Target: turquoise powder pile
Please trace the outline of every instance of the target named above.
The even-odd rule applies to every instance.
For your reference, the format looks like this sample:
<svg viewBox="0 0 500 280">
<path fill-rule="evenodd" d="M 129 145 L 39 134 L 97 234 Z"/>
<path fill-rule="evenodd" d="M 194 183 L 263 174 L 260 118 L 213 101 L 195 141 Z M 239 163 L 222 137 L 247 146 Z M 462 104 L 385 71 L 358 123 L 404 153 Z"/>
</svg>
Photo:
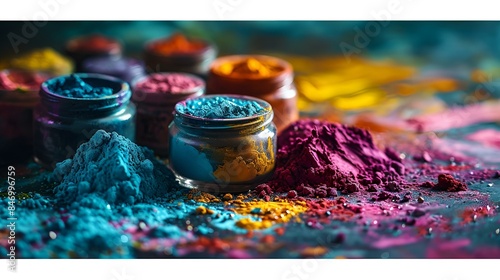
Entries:
<svg viewBox="0 0 500 280">
<path fill-rule="evenodd" d="M 49 80 L 47 82 L 47 87 L 51 92 L 62 96 L 74 98 L 98 98 L 114 94 L 113 93 L 113 89 L 105 87 L 94 87 L 82 80 L 79 76 L 73 74 L 67 77 L 66 77 Z"/>
<path fill-rule="evenodd" d="M 90 206 L 97 203 L 96 201 L 102 200 L 111 205 L 122 204 L 132 204 L 164 194 L 170 189 L 177 186 L 173 175 L 169 169 L 155 158 L 153 152 L 147 148 L 139 147 L 128 139 L 114 132 L 108 133 L 99 129 L 88 142 L 81 145 L 72 159 L 68 159 L 57 164 L 52 176 L 54 180 L 61 183 L 55 188 L 56 199 L 61 203 L 68 205 L 74 203 Z"/>
<path fill-rule="evenodd" d="M 204 97 L 193 99 L 186 101 L 185 106 L 179 106 L 178 108 L 179 112 L 196 117 L 210 119 L 229 119 L 240 118 L 263 114 L 266 110 L 257 101 L 221 96 L 215 97 Z"/>
</svg>

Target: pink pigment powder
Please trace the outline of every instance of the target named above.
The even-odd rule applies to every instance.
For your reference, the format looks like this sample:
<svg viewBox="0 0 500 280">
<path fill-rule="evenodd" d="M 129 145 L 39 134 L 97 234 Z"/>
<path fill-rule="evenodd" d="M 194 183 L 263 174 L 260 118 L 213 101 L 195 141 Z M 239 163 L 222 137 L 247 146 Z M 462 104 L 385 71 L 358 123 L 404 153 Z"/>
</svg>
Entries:
<svg viewBox="0 0 500 280">
<path fill-rule="evenodd" d="M 265 184 L 259 185 L 256 189 L 258 194 L 264 196 L 274 192 L 289 192 L 293 197 L 296 191 L 299 196 L 312 197 L 329 197 L 336 196 L 338 191 L 345 193 L 354 193 L 362 190 L 374 192 L 384 189 L 391 192 L 399 192 L 405 184 L 403 176 L 405 169 L 400 158 L 392 150 L 381 151 L 375 146 L 371 135 L 368 131 L 354 127 L 314 120 L 301 120 L 294 123 L 281 133 L 278 139 L 277 166 L 273 178 Z"/>
<path fill-rule="evenodd" d="M 187 92 L 202 86 L 202 81 L 185 74 L 179 73 L 156 73 L 150 75 L 146 78 L 139 82 L 135 85 L 135 89 L 147 93 L 169 93 L 174 94 Z"/>
</svg>

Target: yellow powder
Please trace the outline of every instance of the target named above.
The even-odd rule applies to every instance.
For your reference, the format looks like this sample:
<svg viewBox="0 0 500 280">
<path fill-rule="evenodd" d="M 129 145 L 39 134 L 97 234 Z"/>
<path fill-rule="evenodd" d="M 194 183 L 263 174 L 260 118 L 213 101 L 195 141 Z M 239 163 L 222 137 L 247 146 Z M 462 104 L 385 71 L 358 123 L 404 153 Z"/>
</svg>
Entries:
<svg viewBox="0 0 500 280">
<path fill-rule="evenodd" d="M 222 155 L 224 164 L 219 166 L 213 173 L 217 179 L 229 182 L 243 182 L 253 180 L 258 176 L 266 174 L 272 171 L 275 165 L 274 158 L 274 146 L 271 138 L 269 137 L 265 148 L 262 141 L 258 146 L 253 140 L 248 143 L 250 144 L 242 148 L 226 148 L 220 149 L 216 152 Z"/>
<path fill-rule="evenodd" d="M 221 201 L 220 199 L 213 195 L 209 193 L 201 192 L 195 190 L 192 190 L 187 194 L 187 198 L 190 199 L 194 200 L 197 202 L 209 203 L 210 202 L 216 203 Z"/>
<path fill-rule="evenodd" d="M 245 215 L 253 215 L 261 219 L 258 220 L 253 220 L 249 218 L 240 219 L 236 224 L 237 226 L 248 230 L 259 230 L 268 228 L 277 223 L 287 223 L 294 217 L 298 220 L 300 220 L 297 215 L 307 210 L 305 203 L 299 202 L 289 202 L 284 200 L 282 201 L 274 201 L 270 202 L 260 201 L 255 202 L 253 201 L 245 202 L 239 201 L 235 203 L 232 209 L 235 213 Z"/>
<path fill-rule="evenodd" d="M 20 56 L 5 60 L 0 63 L 0 68 L 12 68 L 35 71 L 41 71 L 49 73 L 55 75 L 66 75 L 72 73 L 73 69 L 73 65 L 71 61 L 58 53 L 54 50 L 50 48 L 45 48 L 43 49 L 38 49 Z"/>
</svg>

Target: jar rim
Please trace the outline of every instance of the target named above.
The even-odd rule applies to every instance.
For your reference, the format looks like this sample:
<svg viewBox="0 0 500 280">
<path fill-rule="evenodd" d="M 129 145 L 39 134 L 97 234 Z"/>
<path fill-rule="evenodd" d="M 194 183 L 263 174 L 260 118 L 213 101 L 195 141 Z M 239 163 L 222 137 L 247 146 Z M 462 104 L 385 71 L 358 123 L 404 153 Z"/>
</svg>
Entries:
<svg viewBox="0 0 500 280">
<path fill-rule="evenodd" d="M 75 73 L 71 74 L 65 75 L 55 77 L 47 80 L 42 83 L 40 87 L 40 91 L 52 97 L 66 100 L 70 100 L 74 101 L 78 100 L 97 101 L 102 100 L 115 99 L 125 95 L 130 92 L 130 87 L 127 82 L 115 77 L 109 75 L 94 73 Z M 51 91 L 48 87 L 48 82 L 53 80 L 64 79 L 71 76 L 71 75 L 75 75 L 83 79 L 91 78 L 95 79 L 99 79 L 117 83 L 121 84 L 120 85 L 120 90 L 110 95 L 94 98 L 84 98 L 70 97 L 57 94 Z"/>
<path fill-rule="evenodd" d="M 156 72 L 145 75 L 134 80 L 131 84 L 131 88 L 133 92 L 131 99 L 132 101 L 140 103 L 154 103 L 169 104 L 174 105 L 180 101 L 184 100 L 188 97 L 193 96 L 191 98 L 199 97 L 204 94 L 206 87 L 204 80 L 193 74 L 182 72 Z M 187 89 L 180 92 L 172 93 L 170 91 L 160 92 L 145 91 L 137 88 L 137 85 L 141 82 L 149 78 L 153 75 L 182 75 L 190 78 L 197 81 L 199 85 Z"/>
<path fill-rule="evenodd" d="M 234 129 L 247 128 L 250 126 L 257 126 L 264 125 L 272 121 L 274 114 L 271 106 L 268 102 L 258 98 L 243 95 L 225 94 L 217 94 L 215 95 L 207 95 L 191 98 L 178 102 L 175 106 L 175 120 L 181 119 L 181 125 L 185 126 L 194 127 L 201 129 Z M 219 97 L 225 97 L 258 102 L 263 108 L 263 112 L 249 116 L 234 118 L 207 118 L 190 115 L 180 111 L 183 106 L 186 106 L 186 103 L 198 99 L 212 99 Z"/>
<path fill-rule="evenodd" d="M 77 75 L 84 80 L 87 79 L 97 79 L 103 82 L 114 83 L 117 85 L 113 89 L 116 93 L 96 98 L 77 98 L 64 96 L 51 92 L 48 88 L 48 80 L 41 85 L 39 93 L 42 105 L 47 109 L 50 114 L 57 116 L 62 116 L 73 117 L 105 115 L 115 111 L 129 103 L 131 95 L 130 87 L 126 81 L 110 76 L 101 74 L 87 73 L 76 73 L 73 75 Z M 53 79 L 60 79 L 68 77 L 70 75 L 64 75 Z"/>
</svg>

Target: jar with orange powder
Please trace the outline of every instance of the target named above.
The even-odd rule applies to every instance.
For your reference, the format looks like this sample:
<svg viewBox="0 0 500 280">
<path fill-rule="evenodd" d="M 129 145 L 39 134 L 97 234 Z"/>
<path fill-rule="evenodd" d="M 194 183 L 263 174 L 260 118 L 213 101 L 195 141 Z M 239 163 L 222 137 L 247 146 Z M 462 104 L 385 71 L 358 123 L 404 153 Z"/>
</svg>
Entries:
<svg viewBox="0 0 500 280">
<path fill-rule="evenodd" d="M 259 55 L 234 55 L 221 57 L 215 60 L 212 64 L 209 73 L 207 83 L 207 94 L 233 94 L 253 96 L 264 100 L 271 104 L 274 112 L 274 122 L 279 132 L 295 121 L 299 118 L 299 114 L 297 106 L 297 92 L 293 82 L 294 77 L 292 66 L 287 62 L 281 59 L 269 56 Z"/>
<path fill-rule="evenodd" d="M 146 67 L 146 71 L 150 73 L 157 72 L 181 72 L 193 74 L 205 78 L 208 72 L 210 65 L 217 55 L 217 51 L 214 45 L 204 40 L 187 38 L 181 34 L 177 33 L 167 38 L 156 40 L 146 44 L 144 52 L 144 59 Z"/>
</svg>

